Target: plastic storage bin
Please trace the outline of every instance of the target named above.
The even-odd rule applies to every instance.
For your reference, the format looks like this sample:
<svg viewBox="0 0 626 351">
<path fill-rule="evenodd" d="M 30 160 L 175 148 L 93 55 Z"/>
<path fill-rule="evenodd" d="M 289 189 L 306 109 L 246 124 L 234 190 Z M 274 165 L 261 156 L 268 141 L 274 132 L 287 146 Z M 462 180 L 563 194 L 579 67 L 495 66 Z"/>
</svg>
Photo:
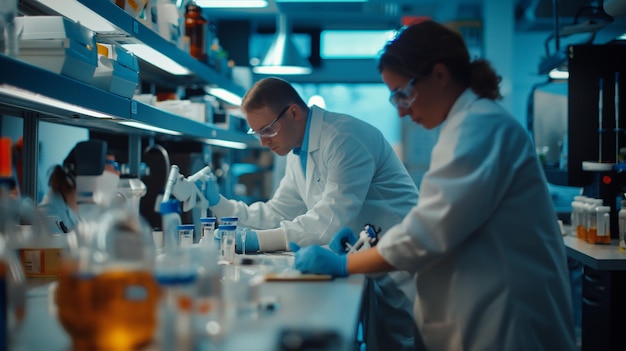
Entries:
<svg viewBox="0 0 626 351">
<path fill-rule="evenodd" d="M 19 46 L 20 50 L 19 59 L 51 71 L 71 77 L 84 82 L 91 83 L 95 71 L 98 64 L 98 60 L 95 39 L 92 31 L 78 23 L 59 16 L 27 16 L 15 18 L 17 29 L 20 34 Z"/>
</svg>

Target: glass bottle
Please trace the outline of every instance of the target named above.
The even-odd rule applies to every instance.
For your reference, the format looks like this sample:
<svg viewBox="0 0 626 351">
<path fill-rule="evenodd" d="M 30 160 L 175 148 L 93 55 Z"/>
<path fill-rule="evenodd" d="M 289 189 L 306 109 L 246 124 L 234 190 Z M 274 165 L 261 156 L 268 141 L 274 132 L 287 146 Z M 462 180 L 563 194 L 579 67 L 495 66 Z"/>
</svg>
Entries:
<svg viewBox="0 0 626 351">
<path fill-rule="evenodd" d="M 572 208 L 571 217 L 571 224 L 572 236 L 576 236 L 577 238 L 582 239 L 583 237 L 584 223 L 584 201 L 583 203 L 584 197 L 582 196 L 575 196 L 571 204 Z"/>
<path fill-rule="evenodd" d="M 17 26 L 15 22 L 15 18 L 18 14 L 17 0 L 0 0 L 0 54 L 14 57 L 18 57 L 19 53 L 18 36 L 19 38 Z"/>
<path fill-rule="evenodd" d="M 189 37 L 190 43 L 190 55 L 203 62 L 206 62 L 206 44 L 207 20 L 202 15 L 202 9 L 194 3 L 190 3 L 186 8 L 185 19 L 185 35 Z"/>
<path fill-rule="evenodd" d="M 597 229 L 595 233 L 595 237 L 589 239 L 590 243 L 595 244 L 610 244 L 611 239 L 610 232 L 610 206 L 596 206 L 596 223 Z"/>
<path fill-rule="evenodd" d="M 626 252 L 626 200 L 622 200 L 621 203 L 621 208 L 618 214 L 619 239 L 619 251 L 624 252 Z"/>
<path fill-rule="evenodd" d="M 584 240 L 592 244 L 594 244 L 596 240 L 597 232 L 597 222 L 596 207 L 604 205 L 601 199 L 588 198 L 585 206 L 586 224 L 586 228 L 587 228 Z"/>
</svg>

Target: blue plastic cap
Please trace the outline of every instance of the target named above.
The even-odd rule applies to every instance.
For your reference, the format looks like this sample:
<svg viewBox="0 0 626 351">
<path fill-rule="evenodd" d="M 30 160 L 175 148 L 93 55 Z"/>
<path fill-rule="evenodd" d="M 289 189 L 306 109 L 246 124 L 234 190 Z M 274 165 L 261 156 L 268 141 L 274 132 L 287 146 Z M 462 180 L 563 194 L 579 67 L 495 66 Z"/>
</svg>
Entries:
<svg viewBox="0 0 626 351">
<path fill-rule="evenodd" d="M 192 230 L 196 227 L 192 224 L 184 224 L 182 225 L 178 225 L 177 228 L 179 230 Z"/>
<path fill-rule="evenodd" d="M 161 214 L 174 213 L 180 213 L 180 209 L 179 202 L 176 200 L 167 200 L 169 201 L 161 202 L 159 207 L 159 211 Z"/>
<path fill-rule="evenodd" d="M 237 227 L 232 225 L 219 225 L 218 228 L 219 230 L 228 231 L 232 231 L 236 230 Z"/>
<path fill-rule="evenodd" d="M 238 221 L 238 217 L 221 217 L 221 221 L 224 222 L 229 222 Z"/>
<path fill-rule="evenodd" d="M 215 217 L 202 217 L 201 219 L 200 217 L 200 222 L 205 223 L 213 223 L 217 221 L 217 218 Z"/>
</svg>

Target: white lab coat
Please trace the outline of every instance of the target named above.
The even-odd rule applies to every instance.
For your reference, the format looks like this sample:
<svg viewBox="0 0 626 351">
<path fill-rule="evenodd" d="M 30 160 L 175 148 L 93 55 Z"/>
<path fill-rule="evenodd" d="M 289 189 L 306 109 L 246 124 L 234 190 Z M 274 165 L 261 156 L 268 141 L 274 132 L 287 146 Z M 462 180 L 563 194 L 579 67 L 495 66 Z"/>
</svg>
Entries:
<svg viewBox="0 0 626 351">
<path fill-rule="evenodd" d="M 210 209 L 218 216 L 238 216 L 240 225 L 258 229 L 279 228 L 286 234 L 285 250 L 288 242 L 295 242 L 301 245 L 328 244 L 336 232 L 343 227 L 350 227 L 357 235 L 367 223 L 380 226 L 384 231 L 400 221 L 417 202 L 418 195 L 417 188 L 404 166 L 380 131 L 372 126 L 351 116 L 329 112 L 313 105 L 311 115 L 306 172 L 306 177 L 303 172 L 299 156 L 292 153 L 287 154 L 285 174 L 272 198 L 266 202 L 257 202 L 249 206 L 242 202 L 222 198 L 218 204 Z M 396 272 L 377 278 L 378 307 L 369 312 L 378 314 L 372 328 L 376 330 L 379 337 L 380 350 L 411 350 L 413 341 L 405 339 L 408 334 L 412 335 L 414 326 L 411 312 L 415 294 L 411 274 L 404 272 Z M 370 338 L 367 350 L 376 350 L 374 343 Z"/>
<path fill-rule="evenodd" d="M 77 215 L 67 204 L 61 195 L 50 190 L 38 205 L 38 208 L 44 217 L 57 217 L 58 219 L 68 231 L 73 231 L 79 219 Z"/>
<path fill-rule="evenodd" d="M 417 324 L 428 350 L 534 351 L 575 350 L 575 340 L 568 282 L 568 273 L 565 250 L 545 178 L 529 136 L 519 123 L 494 102 L 479 98 L 468 89 L 455 103 L 441 129 L 439 138 L 433 150 L 430 168 L 422 180 L 419 203 L 401 223 L 389 230 L 378 245 L 381 255 L 396 268 L 417 272 L 416 280 L 417 298 L 414 309 Z"/>
</svg>

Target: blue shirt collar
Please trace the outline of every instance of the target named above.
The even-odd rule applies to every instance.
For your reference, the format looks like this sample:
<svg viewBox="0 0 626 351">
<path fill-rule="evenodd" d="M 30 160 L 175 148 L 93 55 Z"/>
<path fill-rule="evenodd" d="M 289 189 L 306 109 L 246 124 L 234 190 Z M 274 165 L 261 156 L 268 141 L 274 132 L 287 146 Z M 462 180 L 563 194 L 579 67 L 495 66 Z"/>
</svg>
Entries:
<svg viewBox="0 0 626 351">
<path fill-rule="evenodd" d="M 305 132 L 303 138 L 301 147 L 297 147 L 293 148 L 293 153 L 297 155 L 307 154 L 308 150 L 308 146 L 309 134 L 310 124 L 312 113 L 312 109 L 309 109 L 305 128 Z"/>
<path fill-rule="evenodd" d="M 313 109 L 309 108 L 305 129 L 305 132 L 303 138 L 301 147 L 297 147 L 293 149 L 293 154 L 299 155 L 302 167 L 304 174 L 306 174 L 306 165 L 308 150 L 309 131 L 312 115 L 312 110 Z"/>
</svg>

